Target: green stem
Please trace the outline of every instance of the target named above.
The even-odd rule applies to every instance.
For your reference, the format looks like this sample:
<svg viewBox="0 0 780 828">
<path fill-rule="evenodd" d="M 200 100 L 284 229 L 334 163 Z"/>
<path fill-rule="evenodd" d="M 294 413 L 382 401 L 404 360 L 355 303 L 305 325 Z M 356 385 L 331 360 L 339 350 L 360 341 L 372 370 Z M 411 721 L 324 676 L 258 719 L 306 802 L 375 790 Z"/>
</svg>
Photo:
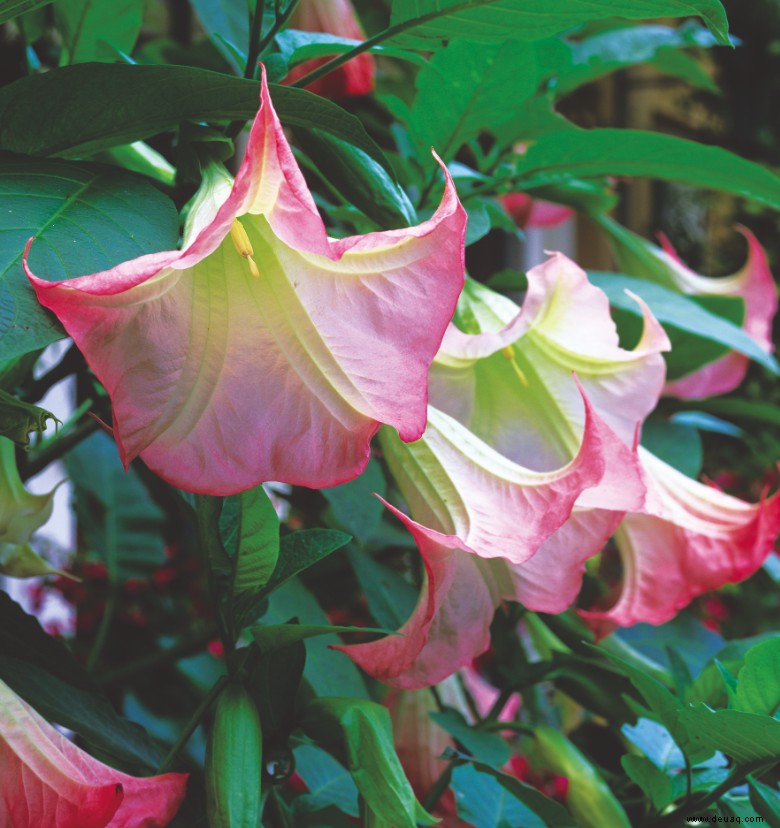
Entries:
<svg viewBox="0 0 780 828">
<path fill-rule="evenodd" d="M 113 577 L 109 584 L 107 597 L 105 606 L 98 630 L 92 647 L 86 662 L 86 668 L 89 672 L 93 670 L 101 654 L 106 642 L 116 611 L 120 590 L 120 585 Z"/>
<path fill-rule="evenodd" d="M 430 813 L 436 806 L 441 798 L 449 787 L 451 782 L 452 773 L 458 757 L 454 759 L 450 759 L 447 765 L 438 778 L 431 787 L 422 803 L 424 809 Z"/>
<path fill-rule="evenodd" d="M 210 706 L 215 700 L 228 681 L 228 675 L 221 675 L 206 695 L 186 725 L 176 742 L 161 763 L 157 771 L 158 775 L 166 772 L 180 751 L 186 744 Z"/>
<path fill-rule="evenodd" d="M 244 73 L 244 78 L 249 79 L 254 79 L 255 75 L 255 65 L 261 50 L 260 42 L 260 35 L 263 17 L 264 4 L 263 0 L 256 0 L 253 14 L 251 19 L 249 40 L 247 52 L 247 60 Z"/>
<path fill-rule="evenodd" d="M 450 14 L 467 9 L 473 4 L 469 2 L 463 2 L 455 6 L 448 6 L 445 11 L 438 9 L 427 14 L 407 20 L 383 30 L 352 49 L 334 58 L 301 78 L 290 86 L 304 87 L 335 70 L 352 59 L 387 40 L 410 29 L 441 16 L 445 13 Z"/>
<path fill-rule="evenodd" d="M 269 31 L 263 38 L 259 45 L 258 53 L 262 55 L 271 43 L 278 32 L 282 29 L 289 19 L 298 4 L 298 0 L 291 0 L 281 15 L 278 11 L 278 2 L 274 23 Z"/>
<path fill-rule="evenodd" d="M 70 431 L 47 442 L 44 448 L 31 452 L 29 459 L 25 464 L 23 472 L 24 479 L 32 477 L 51 463 L 59 459 L 83 440 L 99 429 L 99 423 L 91 418 L 87 418 Z"/>
</svg>

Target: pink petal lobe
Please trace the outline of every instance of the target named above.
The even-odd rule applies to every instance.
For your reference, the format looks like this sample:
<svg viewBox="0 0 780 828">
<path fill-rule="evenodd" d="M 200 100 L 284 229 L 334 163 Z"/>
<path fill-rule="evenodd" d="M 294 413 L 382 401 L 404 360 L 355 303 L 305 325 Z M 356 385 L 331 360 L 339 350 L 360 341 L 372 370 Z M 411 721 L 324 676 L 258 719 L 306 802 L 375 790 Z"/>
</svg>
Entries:
<svg viewBox="0 0 780 828">
<path fill-rule="evenodd" d="M 778 307 L 777 291 L 765 252 L 756 238 L 747 228 L 737 227 L 747 241 L 748 251 L 746 262 L 738 272 L 729 277 L 713 278 L 700 276 L 682 263 L 666 237 L 661 237 L 663 251 L 670 263 L 670 272 L 678 288 L 684 293 L 691 295 L 712 295 L 741 297 L 745 304 L 745 317 L 742 328 L 769 354 L 774 350 L 772 339 L 772 323 Z M 741 354 L 733 352 L 693 372 L 666 384 L 664 394 L 682 399 L 697 399 L 727 393 L 735 389 L 744 380 L 749 358 Z"/>
<path fill-rule="evenodd" d="M 141 257 L 104 272 L 60 282 L 46 282 L 25 269 L 41 303 L 55 312 L 112 398 L 115 436 L 125 465 L 138 455 L 165 480 L 190 491 L 226 496 L 271 479 L 311 487 L 336 485 L 360 474 L 368 459 L 368 443 L 382 422 L 395 427 L 405 441 L 419 438 L 426 424 L 427 374 L 462 288 L 465 215 L 448 174 L 442 203 L 430 219 L 414 227 L 334 240 L 329 239 L 262 83 L 260 111 L 252 127 L 247 153 L 229 196 L 213 215 L 213 205 L 205 204 L 193 224 L 197 231 L 186 249 Z M 260 275 L 256 278 L 230 234 L 238 215 Z"/>
<path fill-rule="evenodd" d="M 479 573 L 474 556 L 464 551 L 458 540 L 418 524 L 390 505 L 385 504 L 405 524 L 417 542 L 425 566 L 426 578 L 419 600 L 411 616 L 399 631 L 400 635 L 388 636 L 371 643 L 334 647 L 345 653 L 370 675 L 393 687 L 415 689 L 429 686 L 445 678 L 486 650 L 489 645 L 489 629 L 498 600 Z"/>
<path fill-rule="evenodd" d="M 659 624 L 667 621 L 699 594 L 742 580 L 754 573 L 772 551 L 774 542 L 780 530 L 780 498 L 776 495 L 757 504 L 750 504 L 688 478 L 643 450 L 641 454 L 651 492 L 645 512 L 627 515 L 614 535 L 624 570 L 617 600 L 608 610 L 589 611 L 583 615 L 605 630 L 611 625 L 629 625 L 640 622 Z"/>
<path fill-rule="evenodd" d="M 0 821 L 7 828 L 151 828 L 164 828 L 174 817 L 185 794 L 187 775 L 170 774 L 142 779 L 119 772 L 99 762 L 71 743 L 0 681 L 0 806 L 0 818 L 6 812 L 11 822 Z"/>
</svg>

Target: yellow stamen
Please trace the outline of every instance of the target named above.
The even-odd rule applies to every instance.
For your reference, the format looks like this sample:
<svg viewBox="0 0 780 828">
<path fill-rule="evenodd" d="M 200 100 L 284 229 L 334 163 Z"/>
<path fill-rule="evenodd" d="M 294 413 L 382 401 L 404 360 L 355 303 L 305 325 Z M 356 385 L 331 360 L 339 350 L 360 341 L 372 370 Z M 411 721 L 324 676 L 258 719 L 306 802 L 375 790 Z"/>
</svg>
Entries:
<svg viewBox="0 0 780 828">
<path fill-rule="evenodd" d="M 529 388 L 529 383 L 525 375 L 517 363 L 514 351 L 511 346 L 506 346 L 500 350 L 502 355 L 509 361 L 516 375 L 521 383 L 525 388 Z"/>
<path fill-rule="evenodd" d="M 231 239 L 239 255 L 246 259 L 248 263 L 251 275 L 256 279 L 260 278 L 260 272 L 253 258 L 254 252 L 250 241 L 245 229 L 238 219 L 234 219 L 230 232 Z"/>
</svg>

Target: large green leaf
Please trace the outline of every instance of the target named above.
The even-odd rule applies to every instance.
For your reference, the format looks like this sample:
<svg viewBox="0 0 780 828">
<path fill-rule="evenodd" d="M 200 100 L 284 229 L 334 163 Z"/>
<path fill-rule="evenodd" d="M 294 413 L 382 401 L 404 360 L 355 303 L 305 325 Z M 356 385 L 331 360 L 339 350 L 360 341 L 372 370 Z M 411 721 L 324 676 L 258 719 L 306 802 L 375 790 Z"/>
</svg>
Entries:
<svg viewBox="0 0 780 828">
<path fill-rule="evenodd" d="M 0 3 L 0 24 L 26 13 L 33 11 L 38 8 L 48 5 L 53 0 L 3 0 Z"/>
<path fill-rule="evenodd" d="M 743 666 L 738 675 L 738 682 L 734 707 L 738 710 L 749 713 L 758 713 L 775 717 L 780 706 L 780 635 L 756 645 L 747 652 Z"/>
<path fill-rule="evenodd" d="M 233 584 L 234 593 L 256 592 L 266 585 L 276 567 L 279 555 L 279 520 L 272 503 L 261 485 L 240 494 L 225 498 L 219 520 L 224 548 L 234 561 L 235 573 Z"/>
<path fill-rule="evenodd" d="M 660 812 L 671 802 L 673 797 L 672 780 L 656 767 L 650 760 L 643 756 L 629 754 L 621 757 L 621 763 L 629 778 L 641 787 L 646 796 L 650 799 L 655 809 Z"/>
<path fill-rule="evenodd" d="M 82 442 L 66 456 L 66 463 L 75 488 L 76 510 L 84 543 L 90 551 L 103 557 L 116 578 L 143 577 L 163 563 L 165 546 L 163 532 L 165 525 L 165 515 L 149 494 L 132 467 L 127 473 L 123 468 L 113 441 L 104 432 L 98 432 Z"/>
<path fill-rule="evenodd" d="M 780 722 L 768 716 L 732 710 L 713 711 L 702 704 L 690 706 L 679 712 L 679 724 L 687 730 L 692 744 L 706 751 L 718 750 L 730 757 L 740 764 L 749 765 L 780 761 Z"/>
<path fill-rule="evenodd" d="M 36 664 L 3 655 L 0 659 L 0 678 L 47 719 L 75 731 L 94 747 L 139 770 L 157 767 L 163 758 L 163 752 L 139 725 L 119 716 L 107 698 L 100 694 L 69 684 Z"/>
<path fill-rule="evenodd" d="M 382 503 L 374 494 L 385 497 L 387 486 L 380 463 L 372 457 L 363 473 L 353 480 L 337 486 L 320 490 L 330 504 L 332 516 L 339 527 L 350 533 L 360 542 L 364 542 L 375 533 L 379 526 L 385 509 Z"/>
<path fill-rule="evenodd" d="M 626 129 L 593 129 L 556 132 L 540 138 L 518 164 L 518 173 L 526 177 L 523 185 L 560 182 L 576 176 L 589 177 L 607 175 L 648 177 L 728 192 L 780 210 L 780 177 L 756 164 L 723 149 L 664 134 Z"/>
<path fill-rule="evenodd" d="M 561 97 L 582 85 L 619 69 L 639 63 L 660 60 L 660 65 L 670 71 L 679 68 L 668 60 L 668 53 L 680 54 L 677 50 L 689 46 L 707 47 L 714 46 L 717 41 L 711 33 L 696 24 L 681 26 L 677 28 L 659 25 L 629 26 L 600 32 L 591 37 L 572 43 L 568 52 L 569 60 L 559 67 L 558 81 L 554 88 L 556 96 Z M 700 73 L 688 78 L 709 89 L 717 88 L 707 73 L 694 61 Z M 548 42 L 537 44 L 542 47 L 548 46 Z"/>
<path fill-rule="evenodd" d="M 111 62 L 117 58 L 117 51 L 128 53 L 132 51 L 141 29 L 144 6 L 144 0 L 56 0 L 54 7 L 54 19 L 62 40 L 62 64 L 95 61 Z"/>
<path fill-rule="evenodd" d="M 725 12 L 719 0 L 557 0 L 553 3 L 548 0 L 394 0 L 392 6 L 391 25 L 399 29 L 392 42 L 419 48 L 432 48 L 435 41 L 453 38 L 484 42 L 502 42 L 509 37 L 526 40 L 537 40 L 572 28 L 580 23 L 612 17 L 631 19 L 695 16 L 700 16 L 722 44 L 728 44 L 728 27 Z"/>
<path fill-rule="evenodd" d="M 642 315 L 641 307 L 626 293 L 626 289 L 641 297 L 648 305 L 657 319 L 664 324 L 697 338 L 711 341 L 744 354 L 774 373 L 780 373 L 780 367 L 774 357 L 763 350 L 758 343 L 739 326 L 707 309 L 701 302 L 649 281 L 624 275 L 590 271 L 589 279 L 606 293 L 612 305 L 637 316 Z"/>
<path fill-rule="evenodd" d="M 301 725 L 307 734 L 343 758 L 369 810 L 377 817 L 398 828 L 415 828 L 417 821 L 433 820 L 418 803 L 400 764 L 394 748 L 390 716 L 387 708 L 373 702 L 344 698 L 321 698 L 310 703 L 303 711 Z"/>
<path fill-rule="evenodd" d="M 533 824 L 537 824 L 549 828 L 574 828 L 577 824 L 565 808 L 561 805 L 545 796 L 539 791 L 529 785 L 525 784 L 515 777 L 502 772 L 483 762 L 473 759 L 450 749 L 446 749 L 444 758 L 459 758 L 469 761 L 480 773 L 493 777 L 505 792 L 518 801 L 533 813 L 539 819 L 538 823 L 528 823 L 528 828 Z M 474 813 L 479 813 L 478 808 L 473 808 Z M 521 823 L 525 827 L 526 821 Z"/>
<path fill-rule="evenodd" d="M 28 261 L 36 275 L 51 280 L 65 279 L 106 269 L 137 256 L 176 246 L 178 236 L 178 218 L 173 203 L 142 177 L 103 166 L 37 159 L 0 153 L 0 200 L 4 206 L 0 214 L 0 360 L 7 360 L 47 345 L 66 335 L 53 316 L 41 308 L 20 264 L 27 239 L 35 236 Z"/>
<path fill-rule="evenodd" d="M 333 804 L 356 819 L 359 815 L 356 786 L 346 769 L 328 753 L 315 745 L 303 744 L 295 748 L 296 769 L 306 785 L 309 792 L 295 798 L 296 811 L 310 812 Z"/>
<path fill-rule="evenodd" d="M 475 137 L 484 129 L 490 130 L 513 117 L 514 106 L 532 95 L 539 83 L 535 52 L 526 44 L 510 41 L 499 44 L 481 44 L 456 39 L 435 55 L 416 77 L 417 93 L 411 110 L 410 129 L 422 161 L 431 166 L 435 163 L 430 152 L 432 146 L 445 162 L 452 158 L 463 143 Z"/>
<path fill-rule="evenodd" d="M 416 223 L 417 219 L 414 207 L 403 189 L 387 170 L 373 158 L 361 149 L 328 133 L 318 129 L 296 131 L 297 141 L 321 176 L 351 204 L 359 209 L 382 229 L 404 227 Z"/>
<path fill-rule="evenodd" d="M 299 573 L 326 557 L 349 542 L 351 536 L 339 531 L 322 529 L 298 530 L 281 538 L 279 560 L 270 579 L 263 590 L 263 595 L 271 592 Z"/>
<path fill-rule="evenodd" d="M 455 795 L 458 816 L 477 828 L 496 828 L 496 826 L 523 826 L 523 828 L 547 828 L 548 823 L 526 806 L 491 775 L 479 772 L 473 765 L 467 764 L 455 768 L 452 777 L 452 789 Z"/>
<path fill-rule="evenodd" d="M 37 155 L 80 156 L 143 139 L 161 132 L 176 130 L 182 121 L 222 121 L 251 119 L 257 114 L 260 83 L 194 67 L 167 65 L 79 64 L 24 78 L 0 90 L 0 149 Z M 275 109 L 287 126 L 315 127 L 355 145 L 384 166 L 388 166 L 382 152 L 366 132 L 359 120 L 332 102 L 301 89 L 272 85 L 271 92 Z"/>
</svg>

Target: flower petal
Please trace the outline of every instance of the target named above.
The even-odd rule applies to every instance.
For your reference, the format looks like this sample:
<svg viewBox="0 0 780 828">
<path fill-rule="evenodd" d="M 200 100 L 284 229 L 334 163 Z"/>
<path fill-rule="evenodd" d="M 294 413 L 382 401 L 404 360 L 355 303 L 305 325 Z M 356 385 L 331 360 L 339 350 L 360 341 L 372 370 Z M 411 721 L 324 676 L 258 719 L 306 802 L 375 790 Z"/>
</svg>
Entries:
<svg viewBox="0 0 780 828">
<path fill-rule="evenodd" d="M 335 240 L 329 239 L 262 83 L 261 108 L 251 130 L 248 151 L 230 194 L 213 217 L 214 200 L 199 201 L 189 236 L 195 238 L 186 249 L 142 257 L 104 272 L 61 282 L 45 282 L 26 270 L 42 304 L 56 313 L 113 399 L 115 437 L 125 465 L 138 455 L 162 478 L 189 491 L 225 495 L 271 480 L 316 487 L 336 485 L 359 474 L 368 459 L 368 442 L 381 422 L 394 426 L 405 440 L 417 439 L 425 428 L 427 373 L 462 287 L 465 216 L 448 175 L 442 203 L 432 218 L 415 227 Z M 234 243 L 230 235 L 240 214 L 247 242 Z"/>
<path fill-rule="evenodd" d="M 599 483 L 605 471 L 604 457 L 610 442 L 616 442 L 626 454 L 630 454 L 595 414 L 586 399 L 586 419 L 582 443 L 575 458 L 560 469 L 549 472 L 532 472 L 510 461 L 486 444 L 456 420 L 431 407 L 425 434 L 416 443 L 404 444 L 384 429 L 381 435 L 384 456 L 415 519 L 435 530 L 457 538 L 461 547 L 483 558 L 503 557 L 513 564 L 522 564 L 537 552 L 541 544 L 563 525 L 582 491 Z"/>
<path fill-rule="evenodd" d="M 495 608 L 499 601 L 478 571 L 476 557 L 463 550 L 462 545 L 456 538 L 434 531 L 417 523 L 390 505 L 385 504 L 403 522 L 415 538 L 425 566 L 425 579 L 419 600 L 411 616 L 399 631 L 400 635 L 392 635 L 364 644 L 337 646 L 370 675 L 391 686 L 406 689 L 426 687 L 445 678 L 486 650 L 490 640 L 489 630 Z"/>
<path fill-rule="evenodd" d="M 141 779 L 117 771 L 99 762 L 75 746 L 51 726 L 35 711 L 0 680 L 0 805 L 11 822 L 1 824 L 17 828 L 163 828 L 173 819 L 184 796 L 188 775 L 171 774 Z"/>
<path fill-rule="evenodd" d="M 754 573 L 771 552 L 780 528 L 780 496 L 776 495 L 757 504 L 750 504 L 687 477 L 641 448 L 640 454 L 647 476 L 650 495 L 645 513 L 627 515 L 614 535 L 623 564 L 623 578 L 618 598 L 610 610 L 582 613 L 605 630 L 614 625 L 628 625 L 640 622 L 659 624 L 667 621 L 699 594 L 742 580 Z"/>
<path fill-rule="evenodd" d="M 765 252 L 755 236 L 745 227 L 737 227 L 747 241 L 748 253 L 744 266 L 732 276 L 720 278 L 708 278 L 697 274 L 682 263 L 666 237 L 661 237 L 662 249 L 657 255 L 665 257 L 673 280 L 678 289 L 689 295 L 710 295 L 740 297 L 745 301 L 744 330 L 750 335 L 769 353 L 774 349 L 772 341 L 772 323 L 778 307 L 777 291 Z M 696 399 L 731 392 L 741 383 L 747 370 L 748 358 L 740 353 L 733 352 L 685 376 L 667 383 L 664 390 L 666 395 L 684 399 Z"/>
<path fill-rule="evenodd" d="M 663 384 L 665 368 L 661 352 L 670 346 L 664 331 L 644 305 L 644 335 L 633 350 L 621 349 L 606 295 L 588 282 L 584 272 L 564 256 L 557 254 L 528 273 L 528 291 L 521 310 L 509 300 L 472 281 L 467 284 L 458 311 L 473 320 L 482 333 L 467 334 L 450 325 L 431 371 L 431 404 L 458 419 L 499 452 L 525 467 L 541 470 L 555 468 L 572 457 L 582 433 L 585 411 L 569 377 L 575 372 L 594 408 L 627 447 L 633 445 L 639 424 L 655 406 Z"/>
</svg>

